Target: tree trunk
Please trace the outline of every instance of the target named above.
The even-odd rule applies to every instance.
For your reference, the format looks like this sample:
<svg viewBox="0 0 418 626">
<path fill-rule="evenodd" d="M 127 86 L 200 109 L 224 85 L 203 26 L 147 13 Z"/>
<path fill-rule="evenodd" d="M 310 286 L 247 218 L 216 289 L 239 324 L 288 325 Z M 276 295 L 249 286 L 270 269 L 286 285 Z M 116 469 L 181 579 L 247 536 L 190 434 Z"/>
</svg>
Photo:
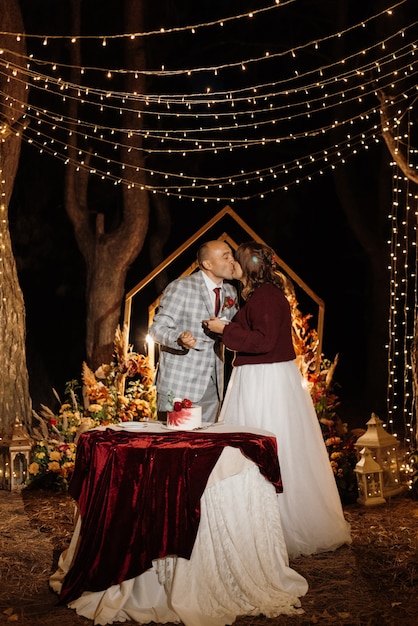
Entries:
<svg viewBox="0 0 418 626">
<path fill-rule="evenodd" d="M 5 50 L 1 56 L 2 72 L 0 76 L 0 88 L 3 95 L 0 100 L 0 194 L 0 279 L 0 354 L 0 431 L 9 432 L 17 417 L 28 427 L 31 423 L 31 403 L 26 362 L 26 347 L 25 343 L 26 329 L 25 309 L 23 297 L 18 280 L 17 271 L 9 232 L 8 209 L 20 156 L 21 134 L 24 128 L 23 116 L 25 112 L 27 100 L 26 80 L 24 75 L 18 71 L 14 73 L 16 66 L 24 66 L 26 48 L 24 36 L 18 41 L 16 37 L 2 34 L 0 38 Z M 23 32 L 23 22 L 17 0 L 0 0 L 0 22 L 4 32 Z"/>
<path fill-rule="evenodd" d="M 116 328 L 120 320 L 121 307 L 123 302 L 125 279 L 127 268 L 116 257 L 109 272 L 109 259 L 112 259 L 112 246 L 105 243 L 96 247 L 96 255 L 88 261 L 87 308 L 88 331 L 86 339 L 87 361 L 95 370 L 100 364 L 110 362 L 113 349 Z"/>
<path fill-rule="evenodd" d="M 89 198 L 88 193 L 89 175 L 87 169 L 78 168 L 77 157 L 77 139 L 74 131 L 69 138 L 69 154 L 70 162 L 67 168 L 65 185 L 66 209 L 74 228 L 76 240 L 86 262 L 87 280 L 86 298 L 87 302 L 86 341 L 87 364 L 94 370 L 103 363 L 111 360 L 116 327 L 120 321 L 126 275 L 129 267 L 142 248 L 148 226 L 149 214 L 148 193 L 145 188 L 145 177 L 144 160 L 141 150 L 142 136 L 131 132 L 128 138 L 124 135 L 123 143 L 129 146 L 121 150 L 120 159 L 126 166 L 127 177 L 133 184 L 122 186 L 123 210 L 117 226 L 106 230 L 104 215 L 99 213 L 92 228 L 92 214 L 89 210 Z M 142 38 L 138 37 L 127 41 L 125 53 L 125 67 L 137 70 L 145 66 L 145 56 Z M 143 31 L 142 4 L 133 0 L 125 0 L 125 29 L 138 32 Z M 141 119 L 139 114 L 142 103 L 128 105 L 130 110 L 123 113 L 121 125 L 134 131 L 140 127 Z M 145 93 L 145 78 L 141 75 L 127 74 L 124 87 L 128 93 Z M 80 1 L 74 0 L 73 5 L 73 33 L 78 34 L 80 25 Z M 79 39 L 71 48 L 73 66 L 77 68 L 82 65 Z M 70 119 L 77 120 L 77 98 L 69 103 Z M 75 130 L 75 125 L 69 129 Z"/>
</svg>

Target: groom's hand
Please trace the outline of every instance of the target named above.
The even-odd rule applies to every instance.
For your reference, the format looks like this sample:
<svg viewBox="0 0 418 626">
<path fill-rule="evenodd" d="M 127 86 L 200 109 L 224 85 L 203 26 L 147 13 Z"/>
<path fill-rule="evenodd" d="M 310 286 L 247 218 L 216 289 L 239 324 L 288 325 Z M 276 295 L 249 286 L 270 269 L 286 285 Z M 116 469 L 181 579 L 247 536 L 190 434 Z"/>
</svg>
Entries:
<svg viewBox="0 0 418 626">
<path fill-rule="evenodd" d="M 179 336 L 177 342 L 180 346 L 188 349 L 192 349 L 195 347 L 196 343 L 196 339 L 191 332 L 192 331 L 183 331 Z"/>
</svg>

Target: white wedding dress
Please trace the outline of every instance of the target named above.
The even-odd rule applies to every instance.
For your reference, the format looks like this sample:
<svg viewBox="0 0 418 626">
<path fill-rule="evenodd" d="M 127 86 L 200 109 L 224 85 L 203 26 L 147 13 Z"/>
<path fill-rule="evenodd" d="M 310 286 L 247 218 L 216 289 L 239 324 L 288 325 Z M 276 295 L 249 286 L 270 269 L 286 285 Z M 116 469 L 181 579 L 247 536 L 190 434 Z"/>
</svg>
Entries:
<svg viewBox="0 0 418 626">
<path fill-rule="evenodd" d="M 258 428 L 270 431 L 276 434 L 283 487 L 283 493 L 278 495 L 282 526 L 289 557 L 294 558 L 298 556 L 333 550 L 345 543 L 351 543 L 350 528 L 344 517 L 343 510 L 316 413 L 305 381 L 294 361 L 277 363 L 234 366 L 229 382 L 219 420 L 231 424 Z"/>
</svg>

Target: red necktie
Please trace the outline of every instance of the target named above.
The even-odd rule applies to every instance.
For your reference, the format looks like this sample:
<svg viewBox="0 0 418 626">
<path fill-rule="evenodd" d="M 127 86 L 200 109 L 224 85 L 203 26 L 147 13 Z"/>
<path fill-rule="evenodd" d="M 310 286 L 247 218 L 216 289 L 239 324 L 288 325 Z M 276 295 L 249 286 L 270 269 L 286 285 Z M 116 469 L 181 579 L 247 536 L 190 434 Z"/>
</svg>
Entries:
<svg viewBox="0 0 418 626">
<path fill-rule="evenodd" d="M 219 287 L 217 287 L 212 290 L 215 292 L 215 318 L 218 314 L 220 309 L 220 294 L 221 288 Z"/>
</svg>

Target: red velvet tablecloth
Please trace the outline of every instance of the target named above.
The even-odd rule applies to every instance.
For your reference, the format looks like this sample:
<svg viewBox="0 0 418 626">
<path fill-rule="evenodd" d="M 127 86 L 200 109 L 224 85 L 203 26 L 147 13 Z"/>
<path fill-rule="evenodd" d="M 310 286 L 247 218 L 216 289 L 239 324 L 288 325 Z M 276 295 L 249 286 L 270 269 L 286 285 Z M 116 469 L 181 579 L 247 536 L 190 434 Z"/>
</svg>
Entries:
<svg viewBox="0 0 418 626">
<path fill-rule="evenodd" d="M 78 443 L 75 471 L 68 492 L 77 501 L 81 519 L 80 540 L 74 561 L 64 580 L 59 602 L 65 604 L 78 597 L 85 591 L 99 591 L 140 575 L 152 566 L 152 560 L 172 555 L 190 559 L 200 520 L 200 500 L 210 474 L 225 446 L 231 446 L 240 449 L 243 454 L 257 464 L 262 474 L 275 485 L 277 492 L 282 491 L 276 439 L 265 435 L 243 432 L 191 432 L 169 431 L 159 433 L 145 432 L 135 433 L 108 429 L 89 431 L 81 436 Z"/>
</svg>

